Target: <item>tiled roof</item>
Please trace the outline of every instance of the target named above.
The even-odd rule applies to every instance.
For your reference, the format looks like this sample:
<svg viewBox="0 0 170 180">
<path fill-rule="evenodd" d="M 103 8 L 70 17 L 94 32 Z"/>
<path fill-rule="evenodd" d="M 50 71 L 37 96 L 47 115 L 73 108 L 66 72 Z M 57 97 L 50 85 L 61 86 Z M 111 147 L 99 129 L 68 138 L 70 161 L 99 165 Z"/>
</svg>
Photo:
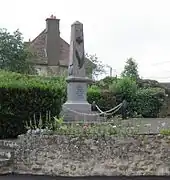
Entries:
<svg viewBox="0 0 170 180">
<path fill-rule="evenodd" d="M 34 57 L 32 60 L 34 64 L 40 64 L 44 65 L 48 63 L 48 59 L 47 59 L 45 47 L 46 35 L 46 30 L 43 30 L 33 41 L 29 42 L 25 42 L 25 44 L 32 53 L 33 53 Z M 66 41 L 61 38 L 60 39 L 60 58 L 59 62 L 61 66 L 68 66 L 69 62 L 69 45 Z M 85 61 L 89 61 L 88 59 Z"/>
<path fill-rule="evenodd" d="M 37 56 L 45 58 L 46 57 L 45 54 L 45 50 L 44 52 L 45 48 L 45 43 L 46 35 L 45 30 L 41 32 L 30 44 L 31 50 L 32 48 L 35 52 Z"/>
<path fill-rule="evenodd" d="M 69 45 L 66 41 L 61 38 L 60 39 L 60 61 L 59 62 L 61 66 L 68 66 L 69 62 Z"/>
</svg>

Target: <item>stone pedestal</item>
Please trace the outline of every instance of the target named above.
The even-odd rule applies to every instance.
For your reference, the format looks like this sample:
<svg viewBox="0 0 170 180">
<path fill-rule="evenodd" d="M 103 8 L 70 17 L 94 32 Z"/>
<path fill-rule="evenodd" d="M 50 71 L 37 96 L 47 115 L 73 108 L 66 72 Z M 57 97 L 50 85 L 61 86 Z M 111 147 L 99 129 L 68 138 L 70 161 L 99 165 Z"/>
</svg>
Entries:
<svg viewBox="0 0 170 180">
<path fill-rule="evenodd" d="M 87 78 L 70 77 L 66 79 L 68 83 L 67 86 L 67 101 L 63 106 L 63 111 L 64 119 L 67 121 L 77 121 L 84 120 L 85 117 L 87 119 L 85 120 L 92 119 L 88 116 L 84 117 L 83 113 L 87 114 L 91 114 L 91 103 L 90 105 L 87 101 L 87 84 L 92 81 L 91 80 Z M 78 112 L 80 113 L 75 113 Z M 93 117 L 94 119 L 94 116 Z"/>
</svg>

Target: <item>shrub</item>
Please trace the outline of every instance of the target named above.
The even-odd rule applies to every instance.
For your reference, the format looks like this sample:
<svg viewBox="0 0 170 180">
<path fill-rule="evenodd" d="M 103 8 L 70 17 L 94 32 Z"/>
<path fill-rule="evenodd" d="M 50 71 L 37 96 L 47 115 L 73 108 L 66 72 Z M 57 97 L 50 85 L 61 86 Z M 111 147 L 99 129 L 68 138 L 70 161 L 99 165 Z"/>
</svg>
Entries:
<svg viewBox="0 0 170 180">
<path fill-rule="evenodd" d="M 124 100 L 122 99 L 126 99 L 128 103 L 128 110 L 129 116 L 132 116 L 133 112 L 132 106 L 133 98 L 135 95 L 138 87 L 137 86 L 136 82 L 132 79 L 127 77 L 122 77 L 124 78 L 119 79 L 115 82 L 112 83 L 109 88 L 110 90 L 110 91 L 114 93 L 116 97 L 117 104 L 121 103 Z"/>
<path fill-rule="evenodd" d="M 154 117 L 152 118 L 158 117 L 159 113 L 165 99 L 165 93 L 163 89 L 159 88 L 147 88 L 145 89 L 139 89 L 134 97 L 133 104 L 133 110 L 140 114 L 144 117 Z"/>
<path fill-rule="evenodd" d="M 89 91 L 88 96 L 89 96 L 89 100 L 93 99 L 94 100 L 99 104 L 99 107 L 101 107 L 105 110 L 111 109 L 113 107 L 122 102 L 123 99 L 126 99 L 128 102 L 128 114 L 131 118 L 137 115 L 137 118 L 139 115 L 145 117 L 158 117 L 160 111 L 162 106 L 165 99 L 165 90 L 160 88 L 154 87 L 155 88 L 148 87 L 150 88 L 139 88 L 137 83 L 132 78 L 125 77 L 116 80 L 112 78 L 104 78 L 106 79 L 99 81 L 103 83 L 103 87 L 109 87 L 109 90 L 101 90 L 100 86 L 95 86 L 95 88 L 92 87 Z"/>
<path fill-rule="evenodd" d="M 33 118 L 34 114 L 37 118 L 41 114 L 43 119 L 46 115 L 47 111 L 50 111 L 52 117 L 55 116 L 59 116 L 59 115 L 63 101 L 63 98 L 65 94 L 65 83 L 64 79 L 60 78 L 47 78 L 36 76 L 30 76 L 14 73 L 2 71 L 0 73 L 0 138 L 12 138 L 26 131 L 25 126 L 26 122 L 29 122 Z"/>
<path fill-rule="evenodd" d="M 160 131 L 160 134 L 170 136 L 170 129 L 164 129 Z"/>
<path fill-rule="evenodd" d="M 117 94 L 121 94 L 126 100 L 130 101 L 130 98 L 136 93 L 137 89 L 137 85 L 135 81 L 130 78 L 126 77 L 125 77 L 121 79 L 119 79 L 116 83 L 112 84 L 116 87 L 115 88 Z"/>
<path fill-rule="evenodd" d="M 87 95 L 89 103 L 92 103 L 94 100 L 98 106 L 104 111 L 108 110 L 114 107 L 120 103 L 121 103 L 124 98 L 128 101 L 130 105 L 133 98 L 132 98 L 135 94 L 137 90 L 137 85 L 135 81 L 130 78 L 126 77 L 125 77 L 121 79 L 117 79 L 112 77 L 107 77 L 102 80 L 95 84 L 97 85 L 92 85 L 89 89 L 88 87 L 88 91 Z"/>
<path fill-rule="evenodd" d="M 102 111 L 105 111 L 110 109 L 116 106 L 116 99 L 114 95 L 111 91 L 103 90 L 102 90 L 96 86 L 91 86 L 88 90 L 87 95 L 87 99 L 89 103 L 92 103 L 94 100 L 96 103 Z"/>
<path fill-rule="evenodd" d="M 95 84 L 99 87 L 103 89 L 104 87 L 104 89 L 108 89 L 110 85 L 111 85 L 115 82 L 117 81 L 117 77 L 110 77 L 109 76 L 105 77 L 105 78 L 100 80 L 100 81 L 95 82 Z"/>
</svg>

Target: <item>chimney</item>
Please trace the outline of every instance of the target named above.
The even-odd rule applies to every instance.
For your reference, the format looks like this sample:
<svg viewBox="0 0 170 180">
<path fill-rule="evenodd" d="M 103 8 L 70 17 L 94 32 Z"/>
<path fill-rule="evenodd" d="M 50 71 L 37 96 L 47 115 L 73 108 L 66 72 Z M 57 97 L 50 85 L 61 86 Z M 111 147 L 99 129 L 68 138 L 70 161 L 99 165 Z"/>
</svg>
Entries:
<svg viewBox="0 0 170 180">
<path fill-rule="evenodd" d="M 56 17 L 52 15 L 51 16 L 51 17 L 46 19 L 46 45 L 45 49 L 46 47 L 46 52 L 48 59 L 48 65 L 53 66 L 55 66 L 59 64 L 60 56 L 60 36 L 59 25 L 60 19 L 56 19 Z"/>
</svg>

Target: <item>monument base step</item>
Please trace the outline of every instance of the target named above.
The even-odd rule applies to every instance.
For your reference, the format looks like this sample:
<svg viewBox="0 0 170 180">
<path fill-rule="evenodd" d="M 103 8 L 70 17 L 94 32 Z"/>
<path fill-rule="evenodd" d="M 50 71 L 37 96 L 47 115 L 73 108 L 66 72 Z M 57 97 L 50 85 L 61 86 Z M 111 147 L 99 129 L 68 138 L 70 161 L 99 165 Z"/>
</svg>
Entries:
<svg viewBox="0 0 170 180">
<path fill-rule="evenodd" d="M 87 113 L 88 115 L 91 111 L 91 103 L 90 105 L 87 101 L 77 102 L 69 102 L 69 101 L 65 103 L 62 107 L 63 111 L 66 112 L 72 112 L 76 114 Z"/>
<path fill-rule="evenodd" d="M 85 104 L 64 104 L 62 110 L 61 114 L 63 117 L 65 122 L 101 122 L 99 121 L 103 122 L 104 121 L 104 117 L 100 117 L 98 112 L 95 112 L 91 111 L 91 105 L 87 103 Z"/>
<path fill-rule="evenodd" d="M 97 115 L 96 114 L 96 113 L 89 112 L 89 113 L 88 115 L 82 114 L 76 114 L 72 112 L 64 111 L 63 113 L 62 111 L 62 115 L 63 117 L 65 122 L 72 122 L 76 121 L 77 122 L 82 122 L 80 121 L 85 122 L 90 122 L 99 121 L 103 121 L 103 117 L 101 117 Z"/>
</svg>

